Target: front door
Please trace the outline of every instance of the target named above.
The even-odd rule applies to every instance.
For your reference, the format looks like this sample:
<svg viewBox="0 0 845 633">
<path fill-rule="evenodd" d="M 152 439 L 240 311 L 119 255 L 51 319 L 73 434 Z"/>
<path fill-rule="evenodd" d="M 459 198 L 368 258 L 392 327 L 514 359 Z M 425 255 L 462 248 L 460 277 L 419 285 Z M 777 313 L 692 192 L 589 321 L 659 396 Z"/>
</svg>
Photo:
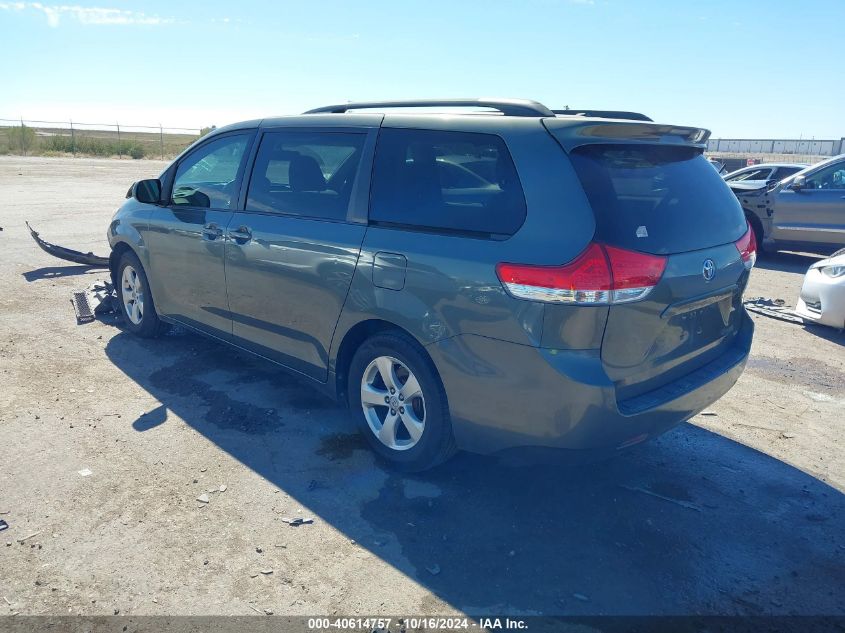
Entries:
<svg viewBox="0 0 845 633">
<path fill-rule="evenodd" d="M 334 129 L 269 130 L 263 134 L 255 160 L 244 210 L 235 212 L 227 228 L 226 281 L 236 343 L 321 381 L 326 381 L 330 343 L 356 266 L 366 227 L 366 210 L 369 181 L 369 160 L 361 157 L 371 152 L 376 130 Z"/>
<path fill-rule="evenodd" d="M 784 241 L 810 242 L 821 244 L 845 244 L 845 161 L 840 161 L 811 172 L 805 176 L 805 185 L 797 190 L 786 186 L 776 193 L 773 202 L 773 223 L 772 236 L 775 240 Z"/>
<path fill-rule="evenodd" d="M 193 150 L 178 162 L 167 205 L 155 208 L 151 215 L 148 241 L 150 282 L 158 313 L 224 338 L 231 338 L 231 318 L 228 313 L 224 267 L 225 231 L 236 207 L 246 154 L 254 133 L 249 130 L 213 138 Z"/>
</svg>

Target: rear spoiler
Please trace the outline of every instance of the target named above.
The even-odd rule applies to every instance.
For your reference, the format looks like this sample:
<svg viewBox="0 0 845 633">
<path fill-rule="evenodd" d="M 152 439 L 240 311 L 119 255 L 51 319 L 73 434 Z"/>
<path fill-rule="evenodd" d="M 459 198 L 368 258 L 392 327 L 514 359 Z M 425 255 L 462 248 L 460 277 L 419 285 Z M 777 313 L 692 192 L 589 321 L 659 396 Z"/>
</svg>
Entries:
<svg viewBox="0 0 845 633">
<path fill-rule="evenodd" d="M 543 119 L 543 123 L 568 152 L 582 145 L 615 143 L 630 144 L 662 144 L 688 146 L 705 149 L 711 132 L 703 128 L 661 124 L 643 121 L 599 121 L 575 116 L 550 119 Z"/>
</svg>

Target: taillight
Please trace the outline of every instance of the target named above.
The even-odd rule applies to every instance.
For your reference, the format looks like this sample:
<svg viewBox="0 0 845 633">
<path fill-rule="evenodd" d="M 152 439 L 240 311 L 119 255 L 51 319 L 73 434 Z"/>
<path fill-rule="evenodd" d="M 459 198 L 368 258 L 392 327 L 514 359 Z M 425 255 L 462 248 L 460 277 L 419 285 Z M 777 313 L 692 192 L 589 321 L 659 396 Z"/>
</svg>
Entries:
<svg viewBox="0 0 845 633">
<path fill-rule="evenodd" d="M 547 302 L 601 305 L 624 303 L 643 299 L 658 284 L 666 265 L 666 257 L 641 253 L 595 243 L 591 243 L 582 253 L 569 263 L 557 266 L 543 266 L 503 263 L 497 265 L 497 275 L 509 293 L 516 298 Z"/>
<path fill-rule="evenodd" d="M 756 237 L 750 225 L 747 231 L 740 239 L 734 242 L 746 269 L 751 270 L 755 264 L 757 250 Z"/>
</svg>

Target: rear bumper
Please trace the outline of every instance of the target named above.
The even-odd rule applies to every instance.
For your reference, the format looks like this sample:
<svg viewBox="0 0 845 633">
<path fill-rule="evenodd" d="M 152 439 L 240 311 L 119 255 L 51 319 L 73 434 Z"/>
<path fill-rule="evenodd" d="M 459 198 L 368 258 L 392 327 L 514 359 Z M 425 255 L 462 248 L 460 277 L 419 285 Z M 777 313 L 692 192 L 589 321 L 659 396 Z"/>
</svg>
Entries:
<svg viewBox="0 0 845 633">
<path fill-rule="evenodd" d="M 471 335 L 458 336 L 430 345 L 428 349 L 441 375 L 449 402 L 456 441 L 460 448 L 474 452 L 489 453 L 517 447 L 545 447 L 571 449 L 598 449 L 619 448 L 630 442 L 656 436 L 695 415 L 725 394 L 734 384 L 744 369 L 753 337 L 753 323 L 743 309 L 743 325 L 726 352 L 707 365 L 667 385 L 625 401 L 617 402 L 615 388 L 603 369 L 599 350 L 572 351 L 537 348 Z"/>
</svg>

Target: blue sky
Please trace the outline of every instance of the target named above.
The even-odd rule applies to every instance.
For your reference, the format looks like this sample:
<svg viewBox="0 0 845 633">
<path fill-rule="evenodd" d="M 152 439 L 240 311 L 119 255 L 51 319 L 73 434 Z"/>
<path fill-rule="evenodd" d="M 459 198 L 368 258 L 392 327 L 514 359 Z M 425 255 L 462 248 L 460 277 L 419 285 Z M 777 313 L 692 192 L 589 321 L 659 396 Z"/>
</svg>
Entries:
<svg viewBox="0 0 845 633">
<path fill-rule="evenodd" d="M 514 0 L 477 0 L 258 2 L 250 0 L 189 2 L 97 0 L 96 4 L 0 0 L 0 118 L 15 117 L 199 127 L 276 114 L 296 113 L 323 104 L 353 100 L 447 96 L 501 96 L 534 98 L 554 108 L 563 106 L 639 110 L 663 122 L 708 126 L 716 137 L 793 137 L 838 138 L 845 135 L 845 0 L 807 0 L 797 3 L 774 0 Z"/>
</svg>

